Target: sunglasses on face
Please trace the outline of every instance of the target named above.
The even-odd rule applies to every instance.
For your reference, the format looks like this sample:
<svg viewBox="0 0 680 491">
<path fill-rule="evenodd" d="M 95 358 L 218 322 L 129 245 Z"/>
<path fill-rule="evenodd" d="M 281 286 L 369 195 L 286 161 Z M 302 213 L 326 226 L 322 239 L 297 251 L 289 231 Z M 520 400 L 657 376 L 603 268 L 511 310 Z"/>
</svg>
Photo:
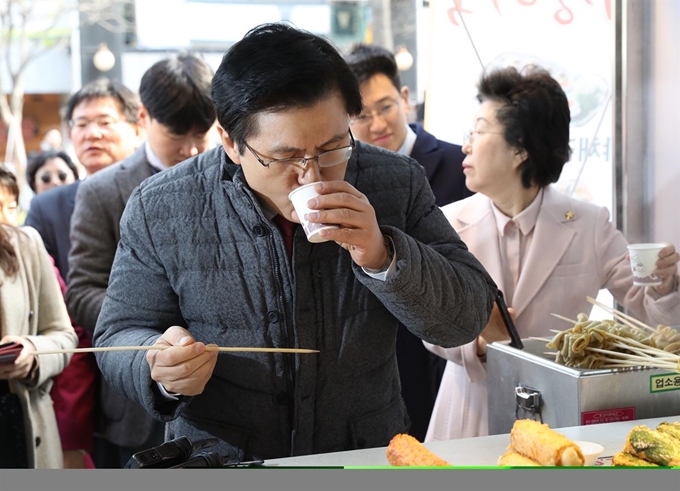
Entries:
<svg viewBox="0 0 680 491">
<path fill-rule="evenodd" d="M 49 173 L 44 173 L 38 178 L 45 184 L 47 184 L 53 181 L 53 175 Z M 68 176 L 67 172 L 61 171 L 57 173 L 56 177 L 63 183 L 67 180 Z"/>
</svg>

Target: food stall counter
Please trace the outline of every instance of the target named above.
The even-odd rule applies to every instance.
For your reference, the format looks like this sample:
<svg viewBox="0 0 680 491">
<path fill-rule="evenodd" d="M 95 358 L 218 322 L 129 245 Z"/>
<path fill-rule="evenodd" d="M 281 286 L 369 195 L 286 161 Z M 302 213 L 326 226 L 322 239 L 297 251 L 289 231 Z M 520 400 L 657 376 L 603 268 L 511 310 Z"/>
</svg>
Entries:
<svg viewBox="0 0 680 491">
<path fill-rule="evenodd" d="M 481 437 L 424 443 L 426 447 L 434 453 L 454 466 L 496 466 L 500 457 L 505 453 L 510 441 L 510 434 L 503 434 Z M 558 428 L 553 428 L 572 440 L 595 442 L 603 446 L 604 450 L 596 465 L 609 465 L 612 456 L 623 449 L 629 431 L 636 425 L 645 425 L 652 428 L 665 421 L 680 421 L 680 415 L 676 417 L 668 417 L 633 420 L 599 424 Z M 367 449 L 266 460 L 265 466 L 292 467 L 360 467 L 389 466 L 386 454 L 387 446 Z"/>
</svg>

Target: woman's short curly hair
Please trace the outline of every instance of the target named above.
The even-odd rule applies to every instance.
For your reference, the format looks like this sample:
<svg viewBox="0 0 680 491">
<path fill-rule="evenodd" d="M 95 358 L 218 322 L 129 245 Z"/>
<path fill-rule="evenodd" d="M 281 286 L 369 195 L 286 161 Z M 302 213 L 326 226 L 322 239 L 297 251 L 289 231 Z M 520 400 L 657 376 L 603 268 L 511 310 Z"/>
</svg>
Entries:
<svg viewBox="0 0 680 491">
<path fill-rule="evenodd" d="M 500 103 L 495 116 L 505 129 L 504 138 L 510 146 L 526 151 L 527 158 L 521 163 L 521 177 L 523 185 L 528 188 L 534 185 L 544 187 L 558 180 L 565 163 L 569 161 L 571 154 L 569 143 L 570 112 L 567 97 L 561 86 L 545 69 L 535 66 L 527 66 L 520 72 L 514 67 L 496 69 L 483 74 L 477 86 L 478 90 L 477 99 L 481 102 L 488 100 Z"/>
</svg>

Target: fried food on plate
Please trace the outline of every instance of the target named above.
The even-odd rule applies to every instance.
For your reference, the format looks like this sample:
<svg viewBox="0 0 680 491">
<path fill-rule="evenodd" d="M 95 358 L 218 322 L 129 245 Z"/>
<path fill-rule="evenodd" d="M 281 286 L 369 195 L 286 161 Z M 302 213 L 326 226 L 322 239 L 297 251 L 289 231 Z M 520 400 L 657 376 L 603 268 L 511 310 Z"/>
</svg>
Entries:
<svg viewBox="0 0 680 491">
<path fill-rule="evenodd" d="M 518 453 L 512 451 L 508 451 L 499 458 L 498 465 L 501 466 L 512 466 L 516 467 L 531 466 L 541 466 L 538 463 Z"/>
<path fill-rule="evenodd" d="M 440 458 L 429 450 L 415 438 L 407 434 L 398 434 L 389 443 L 386 453 L 390 465 L 395 466 L 449 466 L 452 465 Z"/>
<path fill-rule="evenodd" d="M 563 435 L 550 428 L 548 425 L 532 420 L 516 420 L 510 433 L 511 445 L 512 450 L 534 461 L 543 466 L 584 466 L 584 458 L 579 446 Z"/>
<path fill-rule="evenodd" d="M 680 466 L 680 440 L 660 431 L 651 429 L 645 425 L 639 425 L 632 428 L 628 435 L 623 451 L 650 462 L 663 466 Z"/>
<path fill-rule="evenodd" d="M 612 466 L 636 467 L 637 466 L 651 466 L 653 467 L 658 465 L 647 461 L 626 452 L 619 452 L 612 457 Z"/>
</svg>

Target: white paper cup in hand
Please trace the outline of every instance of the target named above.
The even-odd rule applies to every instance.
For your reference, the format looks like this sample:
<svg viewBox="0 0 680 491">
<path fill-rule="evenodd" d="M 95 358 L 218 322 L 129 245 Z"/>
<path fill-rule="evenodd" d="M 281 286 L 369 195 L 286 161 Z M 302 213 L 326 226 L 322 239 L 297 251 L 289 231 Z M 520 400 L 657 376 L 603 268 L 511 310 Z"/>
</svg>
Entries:
<svg viewBox="0 0 680 491">
<path fill-rule="evenodd" d="M 656 263 L 659 257 L 659 253 L 667 245 L 662 243 L 640 243 L 627 245 L 630 257 L 630 263 L 633 276 L 633 283 L 637 286 L 653 286 L 660 285 L 663 281 L 657 276 L 652 274 L 656 267 Z"/>
<path fill-rule="evenodd" d="M 314 243 L 324 242 L 328 240 L 320 236 L 319 233 L 322 230 L 334 228 L 340 228 L 336 225 L 310 222 L 306 219 L 306 215 L 311 212 L 316 210 L 312 210 L 307 206 L 307 202 L 318 195 L 314 188 L 317 183 L 311 183 L 298 187 L 289 194 L 289 199 L 293 204 L 301 224 L 305 232 L 308 241 Z"/>
</svg>

